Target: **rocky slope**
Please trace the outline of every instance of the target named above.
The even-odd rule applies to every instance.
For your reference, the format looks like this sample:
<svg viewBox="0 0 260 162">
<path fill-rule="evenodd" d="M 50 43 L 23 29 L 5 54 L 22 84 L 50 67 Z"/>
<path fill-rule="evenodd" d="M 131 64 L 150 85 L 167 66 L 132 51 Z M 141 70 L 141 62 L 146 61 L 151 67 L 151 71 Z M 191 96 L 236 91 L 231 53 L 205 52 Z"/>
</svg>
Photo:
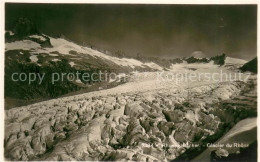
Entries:
<svg viewBox="0 0 260 162">
<path fill-rule="evenodd" d="M 257 57 L 252 60 L 246 63 L 241 67 L 240 66 L 240 70 L 245 71 L 243 72 L 248 72 L 257 73 Z"/>
<path fill-rule="evenodd" d="M 101 71 L 104 73 L 115 73 L 117 74 L 121 72 L 128 73 L 135 70 L 142 71 L 152 71 L 161 70 L 162 67 L 150 61 L 146 62 L 139 61 L 131 58 L 119 58 L 108 55 L 105 53 L 91 47 L 82 46 L 63 38 L 57 38 L 45 35 L 38 30 L 35 24 L 34 24 L 27 19 L 19 19 L 12 29 L 6 31 L 5 38 L 5 95 L 6 109 L 27 104 L 38 100 L 54 98 L 83 89 L 88 89 L 91 87 L 96 90 L 103 85 L 96 86 L 100 79 L 92 79 L 88 81 L 84 81 L 81 77 L 70 81 L 65 77 L 64 81 L 55 83 L 55 85 L 51 84 L 51 74 L 56 73 L 75 73 L 77 72 L 91 74 Z M 45 78 L 39 87 L 40 78 L 38 76 L 32 84 L 28 84 L 28 80 L 24 81 L 12 81 L 12 73 L 23 73 L 28 74 L 32 73 L 42 75 L 46 74 Z M 113 87 L 114 85 L 107 81 L 108 87 Z"/>
</svg>

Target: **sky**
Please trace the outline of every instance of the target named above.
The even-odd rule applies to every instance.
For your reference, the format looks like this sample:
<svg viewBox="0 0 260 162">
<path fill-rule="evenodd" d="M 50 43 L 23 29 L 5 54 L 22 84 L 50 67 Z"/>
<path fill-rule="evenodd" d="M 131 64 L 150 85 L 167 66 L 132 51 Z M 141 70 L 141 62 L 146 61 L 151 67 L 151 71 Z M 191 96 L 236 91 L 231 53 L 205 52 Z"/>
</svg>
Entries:
<svg viewBox="0 0 260 162">
<path fill-rule="evenodd" d="M 241 58 L 247 60 L 253 59 L 257 52 L 256 37 L 257 29 L 257 5 L 164 5 L 134 4 L 42 4 L 31 4 L 5 3 L 5 18 L 6 30 L 10 30 L 14 22 L 21 17 L 25 17 L 34 22 L 42 33 L 53 35 L 62 35 L 71 40 L 78 43 L 88 43 L 94 45 L 99 48 L 114 52 L 119 50 L 123 51 L 129 56 L 136 56 L 138 52 L 142 56 L 162 57 L 167 58 L 188 57 L 197 53 L 210 57 L 224 53 L 231 57 Z"/>
</svg>

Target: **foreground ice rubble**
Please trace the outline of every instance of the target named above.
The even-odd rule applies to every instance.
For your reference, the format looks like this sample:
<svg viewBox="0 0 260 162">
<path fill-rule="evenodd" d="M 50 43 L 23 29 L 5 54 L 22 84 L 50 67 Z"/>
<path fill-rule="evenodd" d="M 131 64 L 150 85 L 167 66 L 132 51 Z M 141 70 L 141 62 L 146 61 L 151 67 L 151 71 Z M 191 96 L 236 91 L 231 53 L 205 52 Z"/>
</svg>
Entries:
<svg viewBox="0 0 260 162">
<path fill-rule="evenodd" d="M 141 80 L 132 79 L 129 83 L 110 89 L 93 92 L 75 96 L 60 98 L 31 105 L 12 109 L 5 111 L 5 155 L 7 159 L 12 160 L 132 160 L 143 161 L 158 160 L 162 161 L 172 160 L 184 152 L 188 148 L 180 147 L 180 144 L 187 142 L 191 143 L 196 140 L 204 139 L 208 136 L 214 134 L 221 122 L 219 118 L 209 113 L 211 108 L 210 105 L 237 95 L 246 83 L 240 81 L 228 82 L 209 82 L 203 81 L 194 83 L 188 82 L 177 84 L 171 81 L 158 82 L 155 78 L 156 74 L 155 71 L 147 74 L 146 78 Z"/>
</svg>

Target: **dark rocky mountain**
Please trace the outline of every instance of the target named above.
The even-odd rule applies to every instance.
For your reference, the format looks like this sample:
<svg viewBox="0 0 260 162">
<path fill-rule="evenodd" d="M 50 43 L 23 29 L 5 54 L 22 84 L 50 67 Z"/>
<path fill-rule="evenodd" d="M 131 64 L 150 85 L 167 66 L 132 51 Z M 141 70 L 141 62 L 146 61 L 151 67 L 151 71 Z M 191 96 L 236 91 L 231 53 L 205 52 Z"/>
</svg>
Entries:
<svg viewBox="0 0 260 162">
<path fill-rule="evenodd" d="M 40 33 L 35 24 L 28 19 L 26 18 L 19 18 L 15 24 L 13 28 L 13 31 L 16 37 L 17 36 L 19 38 L 23 38 L 23 37 L 35 34 L 40 34 Z"/>
<path fill-rule="evenodd" d="M 5 42 L 12 42 L 22 40 L 30 40 L 38 43 L 42 46 L 40 47 L 52 47 L 50 41 L 49 37 L 46 36 L 40 32 L 35 24 L 28 19 L 26 18 L 19 18 L 12 26 L 10 30 L 8 30 L 10 31 L 5 33 Z M 31 37 L 30 36 L 32 35 L 37 35 L 42 37 L 46 39 L 39 39 Z"/>
<path fill-rule="evenodd" d="M 257 57 L 252 60 L 243 65 L 240 69 L 241 70 L 244 72 L 249 71 L 250 72 L 257 73 Z"/>
</svg>

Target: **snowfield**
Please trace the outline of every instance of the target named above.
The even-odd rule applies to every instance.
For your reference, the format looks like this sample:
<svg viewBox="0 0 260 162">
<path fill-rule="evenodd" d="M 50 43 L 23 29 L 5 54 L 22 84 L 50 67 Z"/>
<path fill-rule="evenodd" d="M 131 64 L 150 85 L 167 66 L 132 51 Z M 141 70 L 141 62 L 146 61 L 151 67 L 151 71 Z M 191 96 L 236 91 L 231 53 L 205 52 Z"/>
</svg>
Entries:
<svg viewBox="0 0 260 162">
<path fill-rule="evenodd" d="M 164 161 L 173 160 L 188 149 L 187 147 L 173 147 L 181 145 L 184 142 L 193 142 L 195 138 L 204 139 L 218 130 L 221 123 L 221 119 L 212 113 L 213 109 L 211 105 L 221 101 L 231 99 L 239 95 L 242 89 L 246 86 L 248 77 L 251 78 L 250 74 L 240 74 L 244 81 L 235 80 L 229 81 L 209 81 L 205 78 L 199 81 L 177 81 L 178 77 L 169 80 L 168 74 L 196 74 L 207 73 L 211 74 L 224 72 L 234 74 L 234 72 L 229 70 L 224 67 L 220 67 L 211 63 L 207 64 L 179 64 L 173 65 L 169 71 L 164 71 L 156 65 L 152 63 L 147 65 L 162 71 L 156 72 L 136 72 L 131 75 L 128 83 L 123 84 L 113 88 L 67 97 L 59 98 L 30 105 L 11 109 L 5 111 L 5 155 L 8 160 L 93 160 L 135 160 L 140 161 L 153 160 Z M 102 55 L 98 52 L 71 44 L 62 40 L 51 39 L 54 49 L 64 54 L 68 53 L 67 48 L 72 48 L 80 52 L 88 52 L 98 57 L 102 57 L 110 59 L 119 64 L 130 66 L 143 66 L 139 61 L 128 59 L 118 59 Z M 159 78 L 157 73 L 163 73 Z M 218 78 L 225 74 L 222 73 Z"/>
</svg>

